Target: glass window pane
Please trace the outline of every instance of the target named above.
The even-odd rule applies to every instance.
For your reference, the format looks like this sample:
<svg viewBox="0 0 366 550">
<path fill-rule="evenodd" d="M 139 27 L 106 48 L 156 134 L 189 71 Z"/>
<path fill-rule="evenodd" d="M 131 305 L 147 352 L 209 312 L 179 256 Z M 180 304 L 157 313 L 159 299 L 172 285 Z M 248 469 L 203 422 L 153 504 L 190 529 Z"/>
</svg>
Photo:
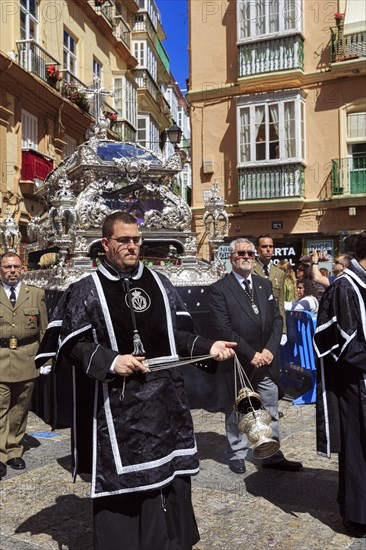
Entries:
<svg viewBox="0 0 366 550">
<path fill-rule="evenodd" d="M 260 35 L 265 34 L 265 3 L 263 0 L 259 0 L 256 4 L 256 35 Z"/>
<path fill-rule="evenodd" d="M 295 112 L 295 106 L 294 102 L 286 102 L 284 105 L 284 138 L 285 158 L 292 158 L 296 156 L 296 135 Z"/>
<path fill-rule="evenodd" d="M 269 32 L 271 33 L 278 32 L 279 30 L 279 1 L 277 0 L 272 0 L 269 4 Z"/>
<path fill-rule="evenodd" d="M 250 31 L 250 2 L 247 0 L 243 0 L 239 5 L 238 11 L 240 15 L 239 32 L 239 39 L 250 37 L 251 32 Z"/>
<path fill-rule="evenodd" d="M 361 138 L 366 139 L 366 112 L 359 113 L 352 113 L 348 114 L 348 139 L 356 139 Z"/>
<path fill-rule="evenodd" d="M 285 30 L 295 29 L 296 27 L 296 0 L 285 0 L 284 13 L 284 26 Z"/>
</svg>

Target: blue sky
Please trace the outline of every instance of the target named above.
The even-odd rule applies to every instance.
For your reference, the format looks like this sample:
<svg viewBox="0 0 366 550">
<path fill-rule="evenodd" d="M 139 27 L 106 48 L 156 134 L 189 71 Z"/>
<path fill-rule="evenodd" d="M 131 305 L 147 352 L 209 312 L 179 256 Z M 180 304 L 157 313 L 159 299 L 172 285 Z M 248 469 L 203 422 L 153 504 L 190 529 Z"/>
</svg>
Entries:
<svg viewBox="0 0 366 550">
<path fill-rule="evenodd" d="M 185 81 L 188 76 L 188 4 L 188 0 L 156 0 L 157 5 L 162 17 L 162 25 L 165 31 L 167 38 L 163 44 L 169 56 L 171 65 L 171 71 L 182 90 L 186 89 L 186 85 Z"/>
</svg>

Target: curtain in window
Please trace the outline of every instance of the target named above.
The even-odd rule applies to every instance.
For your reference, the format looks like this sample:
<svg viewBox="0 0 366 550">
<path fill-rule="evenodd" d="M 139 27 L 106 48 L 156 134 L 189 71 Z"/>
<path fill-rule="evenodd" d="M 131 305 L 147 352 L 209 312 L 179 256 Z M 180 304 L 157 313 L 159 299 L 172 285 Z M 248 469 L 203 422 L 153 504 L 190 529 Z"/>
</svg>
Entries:
<svg viewBox="0 0 366 550">
<path fill-rule="evenodd" d="M 249 108 L 243 108 L 240 112 L 240 161 L 243 162 L 250 161 L 250 127 Z"/>
<path fill-rule="evenodd" d="M 280 158 L 279 141 L 279 136 L 278 113 L 278 104 L 273 105 L 269 105 L 270 118 L 270 122 L 272 126 L 272 131 L 270 130 L 270 159 L 276 158 Z"/>
</svg>

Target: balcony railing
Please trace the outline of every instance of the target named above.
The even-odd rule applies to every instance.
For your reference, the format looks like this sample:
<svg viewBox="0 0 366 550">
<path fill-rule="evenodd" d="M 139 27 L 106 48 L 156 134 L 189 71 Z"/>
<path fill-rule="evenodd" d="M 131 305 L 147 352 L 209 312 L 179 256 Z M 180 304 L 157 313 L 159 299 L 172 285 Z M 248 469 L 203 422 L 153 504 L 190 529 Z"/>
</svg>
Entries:
<svg viewBox="0 0 366 550">
<path fill-rule="evenodd" d="M 366 32 L 362 32 L 344 36 L 343 29 L 344 31 L 343 23 L 338 26 L 331 28 L 330 53 L 331 63 L 342 61 L 354 58 L 366 57 Z"/>
<path fill-rule="evenodd" d="M 139 13 L 135 14 L 135 19 L 133 27 L 133 31 L 136 32 L 146 32 L 153 41 L 156 34 L 156 31 L 153 26 L 150 20 L 150 19 L 146 13 Z"/>
<path fill-rule="evenodd" d="M 128 47 L 130 50 L 131 40 L 131 32 L 130 28 L 125 21 L 122 16 L 116 16 L 115 21 L 115 25 L 113 30 L 113 34 L 117 40 L 120 40 L 124 42 Z"/>
<path fill-rule="evenodd" d="M 358 156 L 332 160 L 332 195 L 343 195 L 366 194 L 366 156 Z"/>
<path fill-rule="evenodd" d="M 60 67 L 60 62 L 53 57 L 43 48 L 32 39 L 28 40 L 22 40 L 16 41 L 18 52 L 18 61 L 21 67 L 31 73 L 35 74 L 43 80 L 47 82 L 47 67 L 52 66 Z"/>
<path fill-rule="evenodd" d="M 250 200 L 256 200 L 303 197 L 304 193 L 304 167 L 299 164 L 285 164 L 287 165 L 274 166 L 238 168 L 239 194 L 239 201 Z"/>
<path fill-rule="evenodd" d="M 156 100 L 158 96 L 161 92 L 158 86 L 150 75 L 148 71 L 143 69 L 138 69 L 134 71 L 135 79 L 137 83 L 139 88 L 146 88 L 150 93 L 155 100 Z"/>
<path fill-rule="evenodd" d="M 59 72 L 62 74 L 62 80 L 58 82 L 57 87 L 63 97 L 65 97 L 77 105 L 82 109 L 88 113 L 90 105 L 88 97 L 84 90 L 87 86 L 75 76 L 71 72 L 66 70 L 63 70 Z"/>
<path fill-rule="evenodd" d="M 260 74 L 278 71 L 297 69 L 303 69 L 303 39 L 299 36 L 288 36 L 270 40 L 266 40 L 258 42 L 252 42 L 239 45 L 239 78 L 256 74 Z"/>
</svg>

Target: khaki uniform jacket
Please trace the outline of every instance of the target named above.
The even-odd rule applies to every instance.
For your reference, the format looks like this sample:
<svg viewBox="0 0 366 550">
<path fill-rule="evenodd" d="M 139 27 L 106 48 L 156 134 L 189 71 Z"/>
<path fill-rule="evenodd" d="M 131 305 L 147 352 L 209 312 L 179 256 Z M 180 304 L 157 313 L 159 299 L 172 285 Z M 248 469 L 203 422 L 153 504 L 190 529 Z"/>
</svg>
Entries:
<svg viewBox="0 0 366 550">
<path fill-rule="evenodd" d="M 37 378 L 40 372 L 36 369 L 34 359 L 43 335 L 47 327 L 48 319 L 44 291 L 38 288 L 22 282 L 15 307 L 13 308 L 1 282 L 0 283 L 0 339 L 9 339 L 13 337 L 18 339 L 35 337 L 36 341 L 32 343 L 22 346 L 20 341 L 20 347 L 14 350 L 7 347 L 0 347 L 0 382 L 20 382 Z"/>
<path fill-rule="evenodd" d="M 285 290 L 284 286 L 285 282 L 285 275 L 283 271 L 279 268 L 273 264 L 270 264 L 269 279 L 272 282 L 273 294 L 280 311 L 283 321 L 283 333 L 286 334 L 286 314 L 284 306 L 284 298 Z M 253 268 L 251 272 L 262 277 L 266 278 L 263 271 L 259 263 L 255 262 Z"/>
</svg>

